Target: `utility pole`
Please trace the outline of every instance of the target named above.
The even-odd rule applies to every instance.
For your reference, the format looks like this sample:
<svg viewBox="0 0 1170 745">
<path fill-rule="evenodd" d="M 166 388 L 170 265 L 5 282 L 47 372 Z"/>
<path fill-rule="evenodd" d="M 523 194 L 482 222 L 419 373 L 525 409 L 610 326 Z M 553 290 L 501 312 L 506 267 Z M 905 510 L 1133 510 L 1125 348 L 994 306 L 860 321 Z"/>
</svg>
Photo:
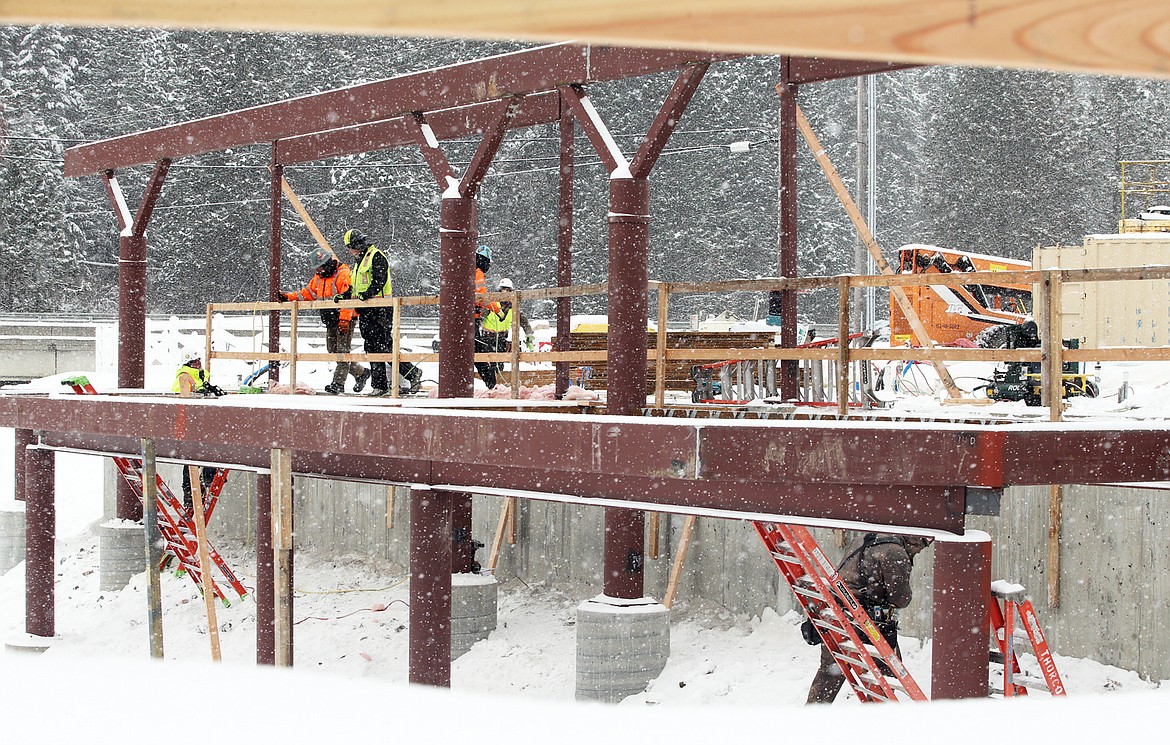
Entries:
<svg viewBox="0 0 1170 745">
<path fill-rule="evenodd" d="M 857 80 L 857 120 L 856 127 L 857 161 L 856 202 L 864 214 L 871 231 L 876 235 L 876 86 L 874 76 L 859 76 Z M 854 331 L 861 332 L 871 329 L 876 325 L 876 288 L 854 288 L 853 305 L 857 310 Z M 859 275 L 876 273 L 873 258 L 860 237 L 855 244 L 854 273 Z"/>
</svg>

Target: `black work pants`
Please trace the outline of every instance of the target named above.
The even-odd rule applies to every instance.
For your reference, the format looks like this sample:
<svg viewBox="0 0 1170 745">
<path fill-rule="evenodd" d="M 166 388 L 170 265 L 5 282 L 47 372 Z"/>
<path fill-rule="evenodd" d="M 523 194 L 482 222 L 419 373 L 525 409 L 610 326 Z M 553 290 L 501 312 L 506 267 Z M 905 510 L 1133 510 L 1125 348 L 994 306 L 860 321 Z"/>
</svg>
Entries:
<svg viewBox="0 0 1170 745">
<path fill-rule="evenodd" d="M 822 644 L 818 669 L 811 684 L 806 703 L 810 704 L 825 703 L 832 703 L 846 679 L 839 665 L 826 646 Z M 898 658 L 902 659 L 897 638 L 898 625 L 896 619 L 889 622 L 874 622 L 877 628 Z M 893 674 L 881 659 L 875 659 L 882 673 L 888 675 Z M 869 640 L 862 630 L 854 627 L 862 642 L 868 644 Z"/>
<path fill-rule="evenodd" d="M 367 354 L 383 354 L 392 352 L 391 328 L 393 319 L 393 309 L 388 307 L 359 308 L 359 328 L 364 341 L 364 349 Z M 371 362 L 370 367 L 372 374 L 372 389 L 384 391 L 388 390 L 387 371 L 386 362 Z"/>
<path fill-rule="evenodd" d="M 183 505 L 186 511 L 192 512 L 193 508 L 192 487 L 190 476 L 190 468 L 185 465 L 182 468 L 182 483 Z M 214 467 L 203 467 L 199 469 L 201 474 L 199 478 L 201 491 L 205 504 L 208 496 L 207 493 L 214 479 L 218 469 Z"/>
<path fill-rule="evenodd" d="M 475 352 L 480 353 L 490 353 L 507 351 L 507 334 L 486 331 L 481 328 L 477 330 L 475 341 Z M 499 363 L 475 362 L 475 368 L 489 390 L 496 385 L 496 370 L 503 368 Z"/>
</svg>

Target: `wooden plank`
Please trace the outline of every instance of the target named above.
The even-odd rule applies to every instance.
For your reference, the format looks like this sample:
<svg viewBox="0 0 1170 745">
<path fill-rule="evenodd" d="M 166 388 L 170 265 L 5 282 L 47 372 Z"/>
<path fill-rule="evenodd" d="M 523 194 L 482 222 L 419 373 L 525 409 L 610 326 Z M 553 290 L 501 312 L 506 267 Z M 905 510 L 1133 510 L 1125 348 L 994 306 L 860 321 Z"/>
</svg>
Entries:
<svg viewBox="0 0 1170 745">
<path fill-rule="evenodd" d="M 281 176 L 281 189 L 284 196 L 288 200 L 320 247 L 327 251 L 332 257 L 340 263 L 344 263 L 338 257 L 336 253 L 307 211 L 296 193 L 288 183 L 286 177 Z M 269 172 L 273 168 L 269 166 Z"/>
<path fill-rule="evenodd" d="M 145 553 L 147 577 L 147 597 L 150 652 L 153 659 L 164 659 L 163 626 L 160 572 L 161 552 L 160 548 L 162 539 L 158 526 L 157 501 L 157 470 L 155 445 L 153 440 L 145 438 L 141 440 L 143 458 L 142 479 L 144 528 L 145 534 Z"/>
<path fill-rule="evenodd" d="M 290 312 L 290 349 L 289 384 L 288 394 L 292 395 L 296 393 L 297 383 L 297 363 L 298 359 L 297 350 L 298 322 L 298 314 L 297 303 L 293 303 Z"/>
<path fill-rule="evenodd" d="M 292 585 L 293 539 L 293 483 L 291 449 L 271 449 L 271 517 L 272 545 L 274 554 L 275 618 L 274 628 L 275 642 L 275 665 L 279 667 L 291 667 L 293 655 L 292 639 L 293 629 L 292 612 L 293 608 Z"/>
<path fill-rule="evenodd" d="M 662 602 L 665 607 L 671 608 L 676 597 L 681 578 L 682 571 L 692 538 L 697 518 L 693 515 L 688 515 L 685 519 L 674 561 Z"/>
<path fill-rule="evenodd" d="M 507 539 L 510 546 L 516 545 L 517 541 L 517 534 L 518 512 L 519 503 L 516 497 L 511 497 L 511 504 L 508 513 Z"/>
<path fill-rule="evenodd" d="M 660 519 L 661 513 L 657 512 L 649 512 L 649 526 L 648 530 L 649 534 L 649 558 L 652 560 L 658 560 L 660 551 L 659 544 Z"/>
<path fill-rule="evenodd" d="M 1061 421 L 1064 406 L 1063 395 L 1063 359 L 1061 283 L 1057 275 L 1051 273 L 1042 287 L 1045 312 L 1045 326 L 1042 334 L 1045 358 L 1042 362 L 1042 378 L 1045 388 L 1044 403 L 1049 407 L 1050 421 Z"/>
<path fill-rule="evenodd" d="M 396 502 L 396 488 L 393 484 L 386 487 L 385 508 L 385 526 L 387 530 L 393 530 L 395 526 L 395 521 L 394 514 Z"/>
<path fill-rule="evenodd" d="M 212 341 L 213 317 L 211 311 L 211 306 L 208 304 L 205 322 L 205 349 L 203 362 L 209 381 L 211 373 Z"/>
<path fill-rule="evenodd" d="M 849 277 L 840 277 L 838 293 L 837 377 L 836 381 L 837 411 L 838 418 L 843 419 L 847 417 L 849 398 L 849 340 L 850 312 L 849 308 L 850 292 Z"/>
<path fill-rule="evenodd" d="M 894 271 L 885 259 L 883 252 L 861 214 L 800 107 L 796 106 L 798 127 L 830 183 L 839 200 L 845 208 L 862 242 L 868 250 L 881 274 L 892 275 Z M 903 311 L 920 346 L 933 349 L 934 345 L 903 290 L 894 286 L 891 290 L 891 296 Z M 949 396 L 953 398 L 959 398 L 963 395 L 941 361 L 933 361 L 933 366 Z"/>
<path fill-rule="evenodd" d="M 669 296 L 670 288 L 668 283 L 659 283 L 657 290 L 657 338 L 655 360 L 655 391 L 654 398 L 656 407 L 664 406 L 665 388 L 667 329 Z M 656 545 L 656 532 L 654 540 Z"/>
<path fill-rule="evenodd" d="M 1049 518 L 1047 552 L 1047 585 L 1048 607 L 1052 609 L 1060 608 L 1061 550 L 1063 486 L 1061 484 L 1049 485 Z"/>
<path fill-rule="evenodd" d="M 521 341 L 520 343 L 520 308 L 521 296 L 519 292 L 515 292 L 512 304 L 511 343 L 509 360 L 511 377 L 510 383 L 512 399 L 519 398 L 520 379 L 519 368 Z"/>
<path fill-rule="evenodd" d="M 385 2 L 374 0 L 338 0 L 326 14 L 311 0 L 286 0 L 278 5 L 214 0 L 198 3 L 175 0 L 7 0 L 3 13 L 7 23 L 154 27 L 351 34 L 540 40 L 577 39 L 598 43 L 668 48 L 709 48 L 759 54 L 787 54 L 795 50 L 809 57 L 886 60 L 905 63 L 985 66 L 1165 77 L 1167 70 L 1155 23 L 1165 18 L 1162 0 L 1136 0 L 1123 4 L 1099 2 L 1072 3 L 1002 0 L 992 3 L 894 3 L 887 0 L 840 0 L 827 4 L 778 4 L 773 0 L 648 0 L 636 3 L 616 3 L 611 0 L 577 0 L 572 3 L 534 3 L 530 0 L 447 0 L 441 3 L 397 3 L 389 13 Z"/>
<path fill-rule="evenodd" d="M 397 399 L 400 395 L 400 376 L 399 367 L 402 355 L 401 348 L 401 311 L 402 307 L 401 298 L 395 297 L 392 307 L 393 318 L 392 325 L 392 354 L 390 376 L 391 396 Z"/>
<path fill-rule="evenodd" d="M 508 517 L 513 505 L 515 498 L 508 497 L 503 500 L 501 505 L 499 517 L 489 556 L 487 567 L 490 573 L 494 573 L 497 567 L 507 529 Z"/>
<path fill-rule="evenodd" d="M 221 662 L 220 638 L 215 605 L 216 599 L 211 575 L 212 567 L 209 556 L 202 488 L 200 481 L 200 469 L 196 466 L 187 466 L 191 483 L 193 514 L 193 520 L 195 524 L 200 576 L 207 618 L 212 661 Z"/>
</svg>

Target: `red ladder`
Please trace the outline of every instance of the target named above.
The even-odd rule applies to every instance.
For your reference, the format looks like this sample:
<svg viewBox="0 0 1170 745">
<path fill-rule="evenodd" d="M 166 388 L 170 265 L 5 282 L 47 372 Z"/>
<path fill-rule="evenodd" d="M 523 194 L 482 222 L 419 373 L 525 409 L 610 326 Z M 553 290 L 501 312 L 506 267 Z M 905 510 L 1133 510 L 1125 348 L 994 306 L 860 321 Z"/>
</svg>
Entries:
<svg viewBox="0 0 1170 745">
<path fill-rule="evenodd" d="M 1032 603 L 1022 586 L 998 580 L 992 583 L 989 605 L 991 630 L 998 649 L 990 649 L 989 656 L 991 664 L 1003 665 L 1002 678 L 1003 688 L 996 688 L 993 681 L 992 691 L 1005 697 L 1026 696 L 1029 688 L 1048 691 L 1054 696 L 1063 696 L 1067 693 L 1044 635 L 1040 628 Z M 1015 650 L 1016 640 L 1030 642 L 1042 674 L 1043 680 L 1022 673 Z M 1021 637 L 1014 628 L 1017 617 L 1022 624 L 1027 635 Z"/>
<path fill-rule="evenodd" d="M 824 554 L 807 529 L 801 526 L 776 523 L 754 522 L 755 527 L 808 618 L 818 630 L 824 643 L 861 701 L 898 701 L 898 691 L 912 700 L 924 702 L 927 698 L 850 590 L 840 578 L 835 567 Z M 876 654 L 871 654 L 859 635 L 863 633 Z M 883 672 L 875 655 L 893 676 Z"/>
<path fill-rule="evenodd" d="M 158 525 L 168 553 L 178 560 L 181 570 L 188 574 L 197 587 L 202 589 L 195 525 L 193 519 L 193 509 L 187 510 L 159 474 L 156 473 Z M 112 457 L 115 465 L 137 498 L 144 503 L 141 460 L 122 457 Z M 208 551 L 213 570 L 218 569 L 223 578 L 242 600 L 248 594 L 246 589 L 209 541 Z M 220 469 L 208 490 L 209 497 L 205 501 L 207 517 L 214 508 L 227 477 L 227 469 Z M 96 391 L 84 375 L 61 381 L 80 395 L 97 395 Z M 227 606 L 231 603 L 213 577 L 211 583 L 215 595 Z"/>
</svg>

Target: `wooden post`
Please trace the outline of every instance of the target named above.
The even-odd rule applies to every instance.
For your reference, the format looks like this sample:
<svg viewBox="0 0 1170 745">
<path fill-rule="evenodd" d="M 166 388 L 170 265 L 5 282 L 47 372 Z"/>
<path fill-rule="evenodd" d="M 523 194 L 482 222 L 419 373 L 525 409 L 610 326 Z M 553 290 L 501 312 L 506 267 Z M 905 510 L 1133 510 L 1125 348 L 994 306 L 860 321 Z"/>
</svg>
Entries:
<svg viewBox="0 0 1170 745">
<path fill-rule="evenodd" d="M 669 284 L 659 282 L 657 291 L 658 317 L 657 324 L 655 370 L 655 406 L 661 409 L 664 405 L 666 360 L 667 330 L 669 293 Z"/>
<path fill-rule="evenodd" d="M 210 303 L 207 306 L 205 321 L 205 353 L 203 361 L 204 369 L 210 381 L 212 361 L 211 357 L 212 351 L 212 309 Z"/>
<path fill-rule="evenodd" d="M 510 361 L 511 383 L 511 394 L 513 399 L 519 398 L 520 379 L 519 360 L 521 343 L 520 338 L 520 309 L 521 295 L 517 290 L 512 292 L 512 311 Z"/>
<path fill-rule="evenodd" d="M 271 488 L 272 544 L 274 555 L 275 615 L 275 637 L 276 667 L 291 667 L 293 662 L 292 584 L 293 556 L 293 491 L 291 458 L 292 452 L 287 449 L 271 449 Z"/>
<path fill-rule="evenodd" d="M 290 366 L 289 395 L 296 394 L 297 382 L 297 354 L 298 314 L 298 302 L 294 301 L 291 306 L 290 319 Z"/>
<path fill-rule="evenodd" d="M 401 352 L 401 311 L 402 305 L 400 297 L 394 297 L 392 303 L 393 318 L 392 325 L 392 358 L 390 376 L 391 394 L 394 399 L 400 397 L 401 385 L 399 368 Z"/>
<path fill-rule="evenodd" d="M 386 528 L 392 530 L 395 524 L 394 514 L 396 499 L 396 487 L 392 485 L 387 486 L 386 503 L 386 513 L 385 522 Z"/>
<path fill-rule="evenodd" d="M 508 513 L 507 539 L 510 546 L 514 546 L 517 541 L 517 528 L 518 500 L 514 497 L 509 497 L 510 503 Z"/>
<path fill-rule="evenodd" d="M 659 540 L 660 518 L 660 513 L 656 512 L 649 512 L 649 558 L 656 561 L 659 557 Z"/>
<path fill-rule="evenodd" d="M 310 232 L 320 247 L 327 251 L 340 262 L 335 252 L 314 221 L 307 212 L 298 196 L 282 175 L 280 181 L 281 190 Z M 271 165 L 268 170 L 272 171 Z"/>
<path fill-rule="evenodd" d="M 801 109 L 797 107 L 797 124 L 835 193 L 853 223 L 858 235 L 875 261 L 875 265 L 881 273 L 889 275 L 895 273 L 884 257 L 881 247 L 876 241 L 860 212 Z M 901 287 L 891 287 L 891 296 L 899 305 L 920 345 L 933 350 L 934 345 L 912 305 Z M 962 398 L 962 393 L 951 377 L 944 364 L 936 361 L 932 363 L 949 396 L 953 398 Z"/>
<path fill-rule="evenodd" d="M 840 276 L 838 280 L 838 291 L 839 295 L 838 310 L 838 349 L 836 378 L 837 415 L 840 420 L 846 418 L 848 414 L 849 392 L 849 342 L 850 312 L 849 305 L 850 284 L 848 276 Z"/>
<path fill-rule="evenodd" d="M 187 466 L 191 483 L 193 512 L 198 548 L 199 568 L 208 624 L 212 660 L 217 662 L 221 661 L 221 654 L 218 623 L 215 606 L 216 601 L 211 574 L 212 570 L 209 555 L 204 512 L 202 487 L 200 481 L 200 469 L 195 466 Z"/>
<path fill-rule="evenodd" d="M 1059 274 L 1054 271 L 1048 271 L 1044 282 L 1045 318 L 1045 326 L 1042 332 L 1044 351 L 1042 359 L 1042 383 L 1045 392 L 1042 397 L 1049 408 L 1050 421 L 1061 421 L 1063 408 L 1063 367 L 1062 286 Z"/>
<path fill-rule="evenodd" d="M 143 438 L 141 442 L 143 457 L 143 468 L 142 485 L 144 509 L 145 553 L 148 584 L 147 590 L 150 651 L 152 659 L 164 659 L 164 653 L 160 574 L 161 546 L 161 537 L 158 527 L 157 503 L 156 456 L 154 440 Z"/>
<path fill-rule="evenodd" d="M 1061 549 L 1063 486 L 1058 484 L 1048 486 L 1050 495 L 1047 564 L 1048 605 L 1050 609 L 1060 608 Z"/>
<path fill-rule="evenodd" d="M 514 498 L 510 497 L 504 499 L 502 504 L 496 532 L 492 544 L 487 566 L 488 570 L 494 574 L 497 566 L 507 528 L 510 513 L 514 508 Z"/>
<path fill-rule="evenodd" d="M 672 607 L 680 582 L 682 570 L 692 537 L 697 517 L 689 514 L 685 519 L 674 561 L 662 603 L 668 609 Z"/>
</svg>

